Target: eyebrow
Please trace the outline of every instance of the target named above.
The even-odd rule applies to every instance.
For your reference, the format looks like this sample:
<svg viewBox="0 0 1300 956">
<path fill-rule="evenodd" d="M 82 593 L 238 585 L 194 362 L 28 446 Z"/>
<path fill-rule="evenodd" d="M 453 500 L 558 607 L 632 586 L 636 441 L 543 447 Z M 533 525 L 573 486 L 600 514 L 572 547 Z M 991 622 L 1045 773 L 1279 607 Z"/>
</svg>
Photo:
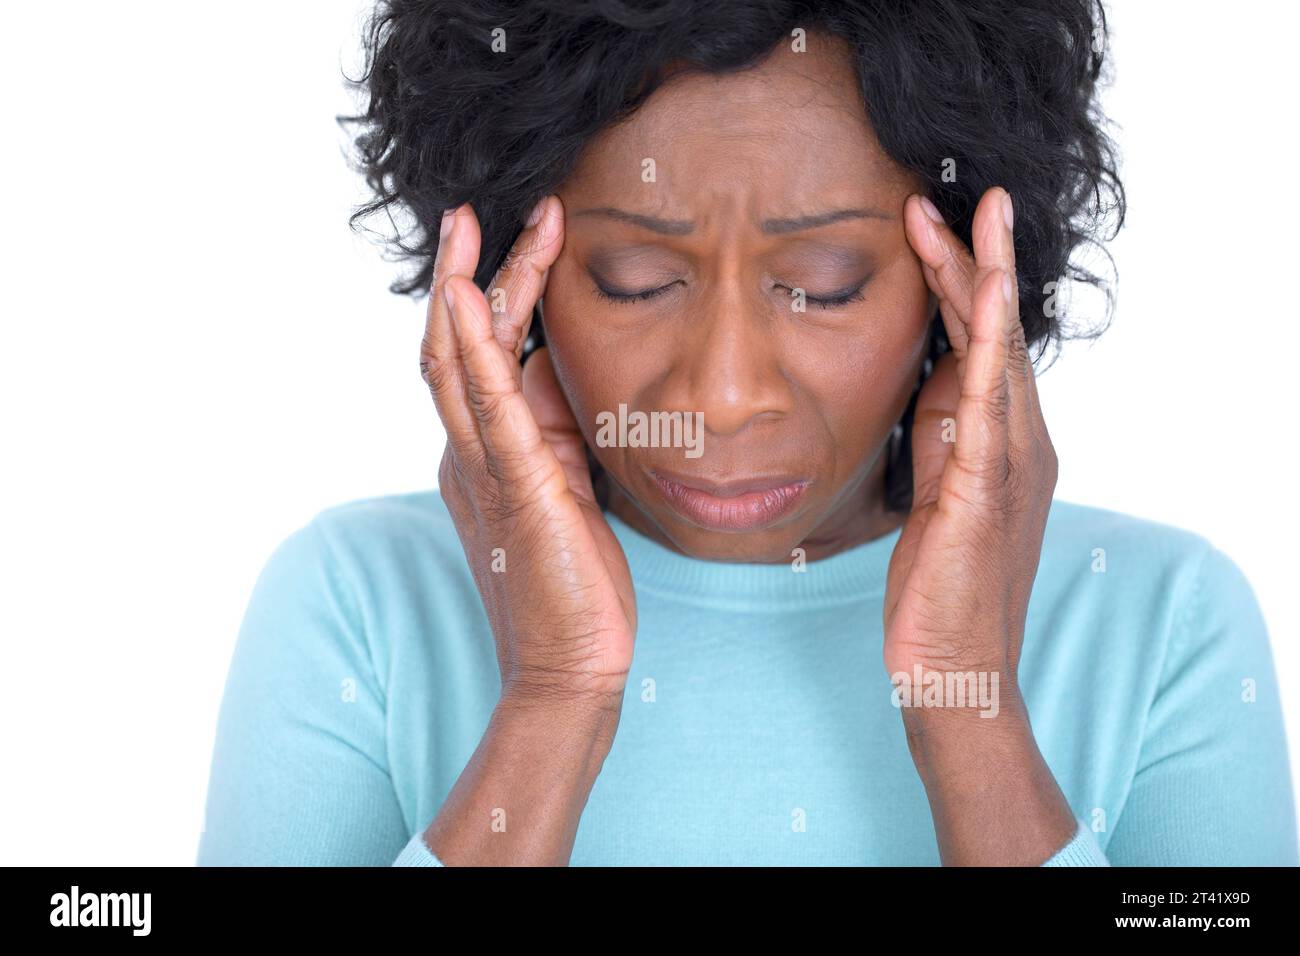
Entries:
<svg viewBox="0 0 1300 956">
<path fill-rule="evenodd" d="M 761 223 L 762 232 L 770 234 L 781 234 L 812 229 L 850 219 L 877 219 L 892 221 L 895 217 L 880 210 L 868 208 L 848 208 L 803 217 L 768 219 Z M 600 207 L 580 210 L 572 214 L 573 218 L 584 217 L 600 217 L 630 224 L 661 234 L 676 236 L 692 233 L 695 224 L 691 221 L 667 219 L 643 215 L 611 207 Z"/>
<path fill-rule="evenodd" d="M 763 220 L 762 232 L 776 234 L 800 231 L 819 227 L 850 219 L 878 219 L 890 221 L 896 217 L 879 210 L 868 208 L 852 208 L 837 210 L 825 213 L 793 218 Z"/>
</svg>

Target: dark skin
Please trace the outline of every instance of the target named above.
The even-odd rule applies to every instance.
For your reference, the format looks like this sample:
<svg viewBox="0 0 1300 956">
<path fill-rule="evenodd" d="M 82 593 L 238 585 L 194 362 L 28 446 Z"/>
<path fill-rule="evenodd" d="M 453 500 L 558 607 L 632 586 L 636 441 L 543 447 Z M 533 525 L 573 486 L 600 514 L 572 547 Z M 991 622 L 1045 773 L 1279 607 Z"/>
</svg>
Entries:
<svg viewBox="0 0 1300 956">
<path fill-rule="evenodd" d="M 984 720 L 974 708 L 901 708 L 908 743 L 929 799 L 941 856 L 946 864 L 1038 865 L 1075 831 L 1073 814 L 1037 748 L 1015 678 L 1026 611 L 1057 471 L 1017 313 L 1010 196 L 994 187 L 980 199 L 969 250 L 924 206 L 920 181 L 888 160 L 870 130 L 845 48 L 826 38 L 798 55 L 781 46 L 759 68 L 729 77 L 683 73 L 625 122 L 593 139 L 570 178 L 535 210 L 487 298 L 473 283 L 480 235 L 472 209 L 464 206 L 444 218 L 421 364 L 449 437 L 439 479 L 494 629 L 503 693 L 483 740 L 424 837 L 446 864 L 567 863 L 582 809 L 615 735 L 636 632 L 635 598 L 625 558 L 592 492 L 584 451 L 590 445 L 613 481 L 612 511 L 643 534 L 682 553 L 709 560 L 779 562 L 801 547 L 811 563 L 902 526 L 885 592 L 884 661 L 888 672 L 986 671 L 1002 678 L 999 716 Z M 713 478 L 798 474 L 811 482 L 793 510 L 766 528 L 739 533 L 701 527 L 667 507 L 647 471 L 662 465 Z M 703 411 L 705 455 L 684 467 L 680 449 L 597 447 L 596 415 L 622 403 L 632 408 Z M 918 401 L 914 438 L 914 508 L 905 516 L 886 511 L 883 485 L 885 444 L 919 376 L 928 325 L 937 306 L 954 349 L 937 363 Z M 549 346 L 518 367 L 529 316 L 541 299 Z M 805 290 L 807 311 L 793 309 L 794 289 Z M 506 573 L 491 570 L 493 552 L 506 555 Z M 641 179 L 647 157 L 655 161 L 655 182 Z M 504 832 L 491 826 L 500 808 L 510 821 Z"/>
<path fill-rule="evenodd" d="M 902 228 L 903 201 L 923 184 L 885 159 L 848 84 L 817 69 L 827 58 L 787 54 L 770 73 L 738 85 L 716 77 L 693 77 L 593 141 L 575 172 L 557 193 L 566 211 L 565 245 L 551 271 L 544 308 L 551 359 L 585 437 L 613 482 L 612 511 L 631 526 L 672 549 L 710 560 L 788 562 L 795 546 L 815 560 L 889 532 L 903 517 L 883 509 L 884 444 L 918 380 L 934 303 Z M 645 469 L 661 464 L 716 478 L 737 474 L 796 474 L 814 479 L 795 514 L 771 529 L 731 535 L 696 527 L 667 507 Z M 678 449 L 597 448 L 594 416 L 623 402 L 634 408 L 700 410 L 706 429 L 703 458 L 691 465 Z M 669 235 L 601 211 L 623 210 L 664 220 L 690 232 Z M 602 290 L 664 290 L 645 301 L 610 303 Z M 828 155 L 868 157 L 865 164 L 806 162 L 811 143 Z M 806 290 L 807 311 L 794 312 L 791 288 Z M 656 182 L 642 182 L 642 161 L 654 158 Z M 857 300 L 829 306 L 817 302 L 837 295 Z M 774 71 L 798 67 L 797 80 Z"/>
</svg>

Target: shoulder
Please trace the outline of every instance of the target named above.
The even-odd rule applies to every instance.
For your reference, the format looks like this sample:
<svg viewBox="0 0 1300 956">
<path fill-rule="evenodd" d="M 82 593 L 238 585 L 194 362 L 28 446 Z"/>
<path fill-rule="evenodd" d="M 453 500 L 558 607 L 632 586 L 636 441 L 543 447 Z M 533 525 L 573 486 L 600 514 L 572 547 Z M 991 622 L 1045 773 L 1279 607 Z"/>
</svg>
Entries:
<svg viewBox="0 0 1300 956">
<path fill-rule="evenodd" d="M 353 500 L 326 507 L 281 539 L 261 571 L 246 610 L 235 654 L 240 683 L 283 696 L 290 690 L 324 686 L 344 674 L 377 700 L 409 702 L 410 714 L 423 714 L 439 696 L 455 706 L 469 694 L 476 706 L 488 698 L 497 672 L 491 630 L 453 521 L 438 491 L 433 490 Z"/>
<path fill-rule="evenodd" d="M 1031 605 L 1054 633 L 1073 633 L 1095 651 L 1121 661 L 1135 654 L 1150 663 L 1163 661 L 1169 667 L 1169 655 L 1197 654 L 1213 643 L 1215 653 L 1250 652 L 1268 654 L 1267 633 L 1255 592 L 1238 563 L 1201 532 L 1116 511 L 1058 500 L 1052 501 Z"/>
<path fill-rule="evenodd" d="M 1103 585 L 1110 600 L 1148 602 L 1163 596 L 1183 606 L 1198 598 L 1226 597 L 1239 598 L 1241 588 L 1250 589 L 1239 566 L 1209 538 L 1194 530 L 1117 511 L 1054 499 L 1045 530 L 1038 583 L 1044 583 L 1049 589 L 1063 586 L 1074 589 Z"/>
<path fill-rule="evenodd" d="M 317 513 L 304 531 L 315 530 L 327 545 L 337 560 L 400 560 L 414 557 L 457 565 L 465 564 L 455 525 L 438 490 L 422 491 L 358 499 L 327 507 Z"/>
<path fill-rule="evenodd" d="M 438 491 L 431 490 L 353 500 L 321 509 L 310 520 L 285 536 L 267 561 L 258 580 L 250 612 L 272 614 L 283 621 L 298 621 L 301 634 L 325 624 L 359 643 L 373 644 L 378 623 L 383 623 L 380 633 L 427 619 L 432 608 L 439 617 L 478 610 L 478 605 L 470 599 L 477 593 L 453 521 Z"/>
<path fill-rule="evenodd" d="M 1282 700 L 1266 623 L 1254 590 L 1238 562 L 1205 533 L 1100 508 L 1054 500 L 1045 534 L 1040 571 L 1032 592 L 1021 674 L 1037 740 L 1071 802 L 1110 828 L 1102 838 L 1111 861 L 1119 865 L 1295 864 L 1295 819 Z"/>
<path fill-rule="evenodd" d="M 1148 568 L 1152 561 L 1165 567 L 1190 561 L 1195 564 L 1212 546 L 1207 538 L 1193 530 L 1117 511 L 1055 499 L 1052 503 L 1044 537 L 1044 553 L 1057 558 L 1084 550 L 1091 559 L 1127 561 L 1142 561 Z"/>
</svg>

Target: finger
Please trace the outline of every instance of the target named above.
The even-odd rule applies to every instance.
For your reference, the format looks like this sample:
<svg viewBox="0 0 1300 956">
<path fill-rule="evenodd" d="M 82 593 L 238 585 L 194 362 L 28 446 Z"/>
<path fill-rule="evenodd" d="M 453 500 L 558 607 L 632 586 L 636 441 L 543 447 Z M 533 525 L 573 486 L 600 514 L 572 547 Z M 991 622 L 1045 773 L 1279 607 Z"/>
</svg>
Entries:
<svg viewBox="0 0 1300 956">
<path fill-rule="evenodd" d="M 517 362 L 502 348 L 494 333 L 487 300 L 471 280 L 462 276 L 450 276 L 446 285 L 454 334 L 457 340 L 464 374 L 465 392 L 478 430 L 486 463 L 493 476 L 512 492 L 527 491 L 527 486 L 545 477 L 546 466 L 554 463 L 554 456 L 546 447 L 537 424 L 519 387 Z"/>
<path fill-rule="evenodd" d="M 964 362 L 968 336 L 966 328 L 976 276 L 974 257 L 961 241 L 943 221 L 937 209 L 917 193 L 905 202 L 904 219 L 906 236 L 923 264 L 923 273 L 930 288 L 938 300 L 947 336 L 960 366 Z"/>
<path fill-rule="evenodd" d="M 433 267 L 433 278 L 425 331 L 425 349 L 444 357 L 456 352 L 456 343 L 452 333 L 445 295 L 445 284 L 452 275 L 461 275 L 472 279 L 476 271 L 480 253 L 481 233 L 473 208 L 467 203 L 445 212 L 440 227 L 440 236 Z"/>
<path fill-rule="evenodd" d="M 974 291 L 990 270 L 1003 269 L 1015 274 L 1014 251 L 1009 228 L 1004 220 L 1005 210 L 1010 203 L 1010 194 L 999 186 L 986 190 L 977 206 L 972 226 L 973 253 L 946 224 L 932 202 L 918 194 L 911 196 L 905 204 L 904 221 L 907 236 L 923 263 L 923 274 L 939 301 L 946 332 L 958 360 L 959 372 L 964 362 L 969 336 L 969 325 Z"/>
<path fill-rule="evenodd" d="M 473 452 L 479 441 L 478 431 L 467 403 L 462 370 L 445 295 L 446 282 L 453 274 L 472 278 L 477 266 L 480 240 L 477 220 L 471 207 L 467 204 L 446 211 L 440 225 L 440 236 L 434 264 L 434 277 L 426 313 L 426 323 L 420 349 L 421 375 L 430 390 L 453 452 L 460 455 Z"/>
<path fill-rule="evenodd" d="M 907 234 L 922 261 L 922 271 L 927 283 L 939 300 L 942 317 L 957 360 L 958 378 L 964 378 L 973 290 L 992 270 L 1004 270 L 1012 276 L 1012 307 L 1006 314 L 1008 342 L 1009 430 L 1013 449 L 1027 448 L 1036 434 L 1046 439 L 1046 429 L 1019 312 L 1019 297 L 1014 244 L 1014 205 L 1007 190 L 995 186 L 983 194 L 972 224 L 973 255 L 945 224 L 933 203 L 925 204 L 919 195 L 910 197 L 904 212 Z"/>
<path fill-rule="evenodd" d="M 547 347 L 541 347 L 531 353 L 523 369 L 522 390 L 544 439 L 551 448 L 564 471 L 570 488 L 581 503 L 598 509 L 587 461 L 585 440 L 577 421 L 561 389 Z"/>
<path fill-rule="evenodd" d="M 998 202 L 985 201 L 977 211 L 972 233 L 977 271 L 1003 270 L 1010 276 L 1012 288 L 1010 305 L 1004 314 L 1007 349 L 1008 413 L 1011 450 L 1017 461 L 1033 440 L 1036 432 L 1043 429 L 1041 411 L 1037 401 L 1037 392 L 1020 314 L 1020 304 L 1014 242 L 1014 202 L 1006 190 L 999 188 L 985 195 L 985 200 L 996 198 Z"/>
<path fill-rule="evenodd" d="M 513 353 L 518 361 L 521 356 L 535 306 L 544 291 L 549 269 L 558 256 L 563 244 L 563 204 L 557 196 L 549 195 L 539 202 L 488 288 L 487 298 L 491 306 L 494 331 L 498 340 L 507 351 Z"/>
<path fill-rule="evenodd" d="M 1008 435 L 1010 398 L 1007 371 L 1008 337 L 1006 333 L 1008 312 L 1011 308 L 1011 279 L 1002 269 L 988 272 L 976 291 L 971 313 L 969 345 L 957 410 L 957 432 L 953 455 L 961 473 L 974 482 L 978 491 L 998 490 L 1004 485 L 1010 474 Z"/>
<path fill-rule="evenodd" d="M 987 272 L 1000 269 L 1010 273 L 1014 288 L 1016 278 L 1013 236 L 1014 206 L 1009 192 L 1000 187 L 993 187 L 986 191 L 978 204 L 972 225 L 972 244 L 975 263 L 979 282 Z"/>
</svg>

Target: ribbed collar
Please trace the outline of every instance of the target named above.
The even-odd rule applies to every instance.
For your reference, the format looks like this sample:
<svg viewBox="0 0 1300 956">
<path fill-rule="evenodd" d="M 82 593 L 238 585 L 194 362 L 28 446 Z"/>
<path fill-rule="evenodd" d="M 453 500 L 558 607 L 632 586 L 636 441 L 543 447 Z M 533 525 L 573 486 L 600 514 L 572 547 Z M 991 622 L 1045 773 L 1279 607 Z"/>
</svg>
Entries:
<svg viewBox="0 0 1300 956">
<path fill-rule="evenodd" d="M 639 533 L 608 510 L 604 514 L 626 553 L 636 590 L 660 593 L 687 602 L 744 610 L 805 608 L 873 597 L 884 594 L 889 562 L 902 528 L 819 561 L 808 561 L 803 572 L 795 572 L 790 564 L 758 564 L 707 561 L 679 554 Z"/>
</svg>

